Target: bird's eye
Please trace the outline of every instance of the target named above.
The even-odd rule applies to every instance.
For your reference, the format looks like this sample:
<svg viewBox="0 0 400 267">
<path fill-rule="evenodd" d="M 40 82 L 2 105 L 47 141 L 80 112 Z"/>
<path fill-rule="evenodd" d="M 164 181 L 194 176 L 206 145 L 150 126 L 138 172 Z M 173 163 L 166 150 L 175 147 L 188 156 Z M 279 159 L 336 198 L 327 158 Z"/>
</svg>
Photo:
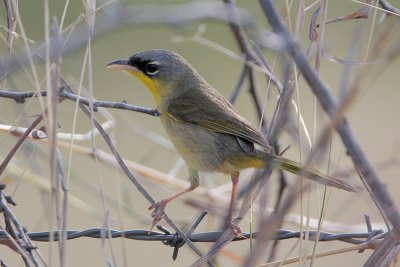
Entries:
<svg viewBox="0 0 400 267">
<path fill-rule="evenodd" d="M 159 64 L 156 62 L 150 62 L 152 63 L 148 63 L 145 68 L 145 71 L 147 75 L 152 76 L 156 75 L 159 71 Z"/>
</svg>

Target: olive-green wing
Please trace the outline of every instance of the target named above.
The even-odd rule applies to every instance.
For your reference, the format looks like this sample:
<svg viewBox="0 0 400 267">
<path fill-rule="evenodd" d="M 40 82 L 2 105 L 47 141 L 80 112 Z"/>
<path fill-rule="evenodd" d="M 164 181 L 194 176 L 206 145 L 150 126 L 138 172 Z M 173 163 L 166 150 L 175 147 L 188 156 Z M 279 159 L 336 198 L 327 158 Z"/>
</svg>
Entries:
<svg viewBox="0 0 400 267">
<path fill-rule="evenodd" d="M 200 126 L 213 131 L 236 136 L 257 144 L 265 148 L 270 149 L 271 147 L 262 135 L 247 121 L 236 112 L 233 107 L 224 97 L 214 90 L 209 90 L 206 95 L 203 91 L 193 91 L 182 95 L 169 101 L 168 109 L 168 115 L 175 120 L 182 122 Z"/>
</svg>

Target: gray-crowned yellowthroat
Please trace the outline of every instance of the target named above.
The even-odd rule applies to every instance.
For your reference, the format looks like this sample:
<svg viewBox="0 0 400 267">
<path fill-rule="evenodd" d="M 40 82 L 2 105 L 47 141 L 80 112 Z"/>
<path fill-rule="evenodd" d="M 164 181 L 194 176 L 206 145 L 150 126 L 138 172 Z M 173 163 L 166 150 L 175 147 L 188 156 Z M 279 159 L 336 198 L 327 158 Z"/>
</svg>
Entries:
<svg viewBox="0 0 400 267">
<path fill-rule="evenodd" d="M 160 119 L 170 139 L 188 166 L 190 181 L 190 187 L 180 192 L 153 204 L 149 209 L 154 209 L 152 213 L 153 221 L 153 226 L 162 218 L 166 205 L 175 198 L 195 189 L 199 184 L 199 176 L 198 171 L 217 172 L 229 174 L 232 180 L 232 190 L 228 218 L 228 226 L 232 226 L 238 231 L 231 222 L 232 216 L 232 209 L 235 198 L 240 170 L 247 168 L 264 168 L 268 162 L 272 166 L 304 177 L 325 185 L 332 186 L 349 191 L 358 191 L 357 187 L 346 182 L 323 174 L 315 170 L 303 167 L 298 163 L 273 154 L 270 146 L 261 133 L 252 126 L 248 121 L 238 114 L 228 100 L 210 85 L 199 74 L 183 57 L 176 53 L 165 50 L 148 50 L 134 55 L 126 59 L 113 61 L 106 66 L 125 71 L 133 75 L 146 85 L 153 95 L 158 109 L 161 113 Z"/>
</svg>

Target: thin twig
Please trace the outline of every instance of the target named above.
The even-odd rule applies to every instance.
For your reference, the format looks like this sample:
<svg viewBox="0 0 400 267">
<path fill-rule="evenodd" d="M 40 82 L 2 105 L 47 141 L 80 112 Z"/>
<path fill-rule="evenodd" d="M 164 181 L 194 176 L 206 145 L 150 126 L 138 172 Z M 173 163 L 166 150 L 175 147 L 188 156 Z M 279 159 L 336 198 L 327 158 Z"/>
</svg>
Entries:
<svg viewBox="0 0 400 267">
<path fill-rule="evenodd" d="M 234 104 L 237 98 L 245 80 L 246 75 L 248 75 L 249 68 L 248 64 L 244 63 L 242 69 L 242 70 L 237 83 L 234 89 L 233 89 L 230 97 L 229 100 L 232 104 Z"/>
</svg>

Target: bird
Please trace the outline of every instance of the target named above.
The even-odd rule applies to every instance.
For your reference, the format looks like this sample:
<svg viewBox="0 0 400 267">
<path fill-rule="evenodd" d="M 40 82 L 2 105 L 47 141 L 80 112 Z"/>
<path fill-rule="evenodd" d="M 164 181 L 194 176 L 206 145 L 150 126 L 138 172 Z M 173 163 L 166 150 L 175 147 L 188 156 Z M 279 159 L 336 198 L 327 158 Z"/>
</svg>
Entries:
<svg viewBox="0 0 400 267">
<path fill-rule="evenodd" d="M 153 221 L 151 228 L 162 219 L 167 204 L 178 197 L 196 189 L 199 185 L 199 172 L 217 172 L 230 175 L 232 183 L 231 197 L 225 226 L 232 228 L 236 233 L 241 234 L 241 228 L 232 223 L 233 208 L 238 186 L 240 171 L 249 168 L 265 168 L 267 164 L 275 169 L 281 169 L 304 177 L 324 185 L 336 187 L 351 192 L 360 190 L 357 186 L 341 179 L 330 177 L 316 170 L 305 167 L 296 162 L 274 154 L 273 150 L 262 133 L 236 111 L 233 105 L 220 93 L 207 82 L 182 56 L 175 52 L 167 50 L 146 50 L 135 54 L 127 58 L 115 60 L 107 64 L 107 68 L 121 70 L 134 76 L 146 86 L 154 97 L 155 103 L 160 114 L 159 118 L 166 132 L 174 146 L 185 162 L 188 168 L 190 186 L 184 190 L 161 200 L 153 204 L 149 207 Z"/>
</svg>

